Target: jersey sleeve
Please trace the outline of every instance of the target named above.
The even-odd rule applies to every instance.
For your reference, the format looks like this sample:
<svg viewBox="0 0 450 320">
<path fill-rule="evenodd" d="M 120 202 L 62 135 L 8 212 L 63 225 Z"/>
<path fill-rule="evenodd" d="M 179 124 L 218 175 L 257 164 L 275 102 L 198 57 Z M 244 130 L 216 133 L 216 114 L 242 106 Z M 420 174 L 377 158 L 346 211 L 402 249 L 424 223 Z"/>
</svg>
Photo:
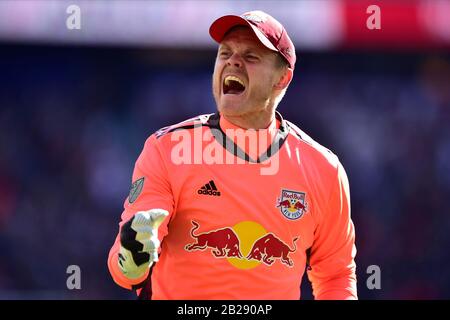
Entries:
<svg viewBox="0 0 450 320">
<path fill-rule="evenodd" d="M 356 276 L 355 272 L 356 268 L 354 259 L 356 254 L 354 226 L 350 214 L 350 198 L 348 178 L 344 169 L 338 162 L 337 177 L 332 185 L 331 193 L 328 205 L 322 214 L 319 224 L 316 229 L 314 241 L 310 251 L 308 277 L 312 284 L 314 299 L 321 300 L 338 300 L 357 299 Z"/>
<path fill-rule="evenodd" d="M 130 220 L 138 211 L 146 211 L 152 209 L 163 209 L 169 211 L 169 217 L 167 217 L 158 229 L 158 236 L 161 243 L 168 231 L 168 223 L 174 211 L 174 199 L 169 181 L 168 172 L 162 151 L 155 136 L 151 135 L 147 140 L 141 153 L 136 161 L 132 177 L 132 186 L 129 196 L 125 199 L 124 208 L 119 225 L 119 230 L 114 243 L 109 253 L 108 262 L 108 267 L 113 280 L 119 285 L 125 288 L 130 289 L 144 281 L 148 277 L 148 272 L 140 278 L 131 280 L 125 277 L 120 270 L 118 264 L 118 254 L 120 247 L 120 230 L 123 224 Z"/>
</svg>

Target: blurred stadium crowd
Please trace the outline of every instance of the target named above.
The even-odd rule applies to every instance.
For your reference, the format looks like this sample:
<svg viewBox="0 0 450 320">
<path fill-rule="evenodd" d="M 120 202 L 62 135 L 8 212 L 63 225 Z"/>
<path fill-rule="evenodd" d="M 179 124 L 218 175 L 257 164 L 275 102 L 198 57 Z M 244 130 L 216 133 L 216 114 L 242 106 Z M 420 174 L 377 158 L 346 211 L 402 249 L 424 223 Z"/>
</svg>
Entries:
<svg viewBox="0 0 450 320">
<path fill-rule="evenodd" d="M 134 298 L 133 294 L 116 286 L 108 274 L 106 264 L 107 254 L 116 234 L 123 203 L 129 191 L 133 166 L 146 138 L 159 128 L 199 114 L 215 112 L 215 106 L 210 89 L 215 52 L 206 50 L 150 50 L 4 45 L 0 53 L 0 298 L 101 298 Z M 300 53 L 294 80 L 279 108 L 284 117 L 298 125 L 320 143 L 334 151 L 344 164 L 350 180 L 353 219 L 356 227 L 359 296 L 363 299 L 417 299 L 450 298 L 450 236 L 450 55 L 362 53 Z M 74 264 L 80 266 L 82 274 L 81 290 L 68 291 L 66 287 L 66 267 Z M 377 264 L 381 269 L 381 290 L 368 290 L 366 268 Z M 311 298 L 310 288 L 304 278 L 303 290 L 304 298 Z"/>
</svg>

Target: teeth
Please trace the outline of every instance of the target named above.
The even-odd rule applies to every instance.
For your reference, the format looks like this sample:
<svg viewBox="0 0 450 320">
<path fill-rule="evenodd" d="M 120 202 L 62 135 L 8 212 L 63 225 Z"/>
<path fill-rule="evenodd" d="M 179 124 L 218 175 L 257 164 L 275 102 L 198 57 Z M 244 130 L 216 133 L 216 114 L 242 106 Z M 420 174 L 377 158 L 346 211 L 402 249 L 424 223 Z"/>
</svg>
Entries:
<svg viewBox="0 0 450 320">
<path fill-rule="evenodd" d="M 244 87 L 245 87 L 244 82 L 242 80 L 235 76 L 227 76 L 224 81 L 225 85 L 229 85 L 229 82 L 232 81 L 236 81 L 242 85 Z"/>
</svg>

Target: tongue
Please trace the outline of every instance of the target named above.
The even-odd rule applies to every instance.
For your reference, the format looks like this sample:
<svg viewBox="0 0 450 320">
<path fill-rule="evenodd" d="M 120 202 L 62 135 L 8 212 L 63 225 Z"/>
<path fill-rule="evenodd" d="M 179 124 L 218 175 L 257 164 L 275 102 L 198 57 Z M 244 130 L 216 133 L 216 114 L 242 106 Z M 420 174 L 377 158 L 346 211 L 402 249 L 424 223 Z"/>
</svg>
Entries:
<svg viewBox="0 0 450 320">
<path fill-rule="evenodd" d="M 236 81 L 230 81 L 228 87 L 227 94 L 238 94 L 244 91 L 244 87 L 239 83 Z"/>
</svg>

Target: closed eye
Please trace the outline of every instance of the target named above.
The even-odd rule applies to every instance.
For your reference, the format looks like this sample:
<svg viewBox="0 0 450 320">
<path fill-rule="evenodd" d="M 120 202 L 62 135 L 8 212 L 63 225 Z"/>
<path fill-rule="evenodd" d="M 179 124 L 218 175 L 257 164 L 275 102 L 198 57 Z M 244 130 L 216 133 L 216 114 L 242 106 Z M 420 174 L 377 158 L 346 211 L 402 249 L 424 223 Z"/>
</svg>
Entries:
<svg viewBox="0 0 450 320">
<path fill-rule="evenodd" d="M 246 55 L 246 59 L 253 62 L 259 61 L 259 57 L 258 57 L 254 55 Z"/>
<path fill-rule="evenodd" d="M 220 57 L 222 58 L 226 58 L 230 56 L 230 52 L 226 51 L 221 51 L 219 54 Z"/>
</svg>

